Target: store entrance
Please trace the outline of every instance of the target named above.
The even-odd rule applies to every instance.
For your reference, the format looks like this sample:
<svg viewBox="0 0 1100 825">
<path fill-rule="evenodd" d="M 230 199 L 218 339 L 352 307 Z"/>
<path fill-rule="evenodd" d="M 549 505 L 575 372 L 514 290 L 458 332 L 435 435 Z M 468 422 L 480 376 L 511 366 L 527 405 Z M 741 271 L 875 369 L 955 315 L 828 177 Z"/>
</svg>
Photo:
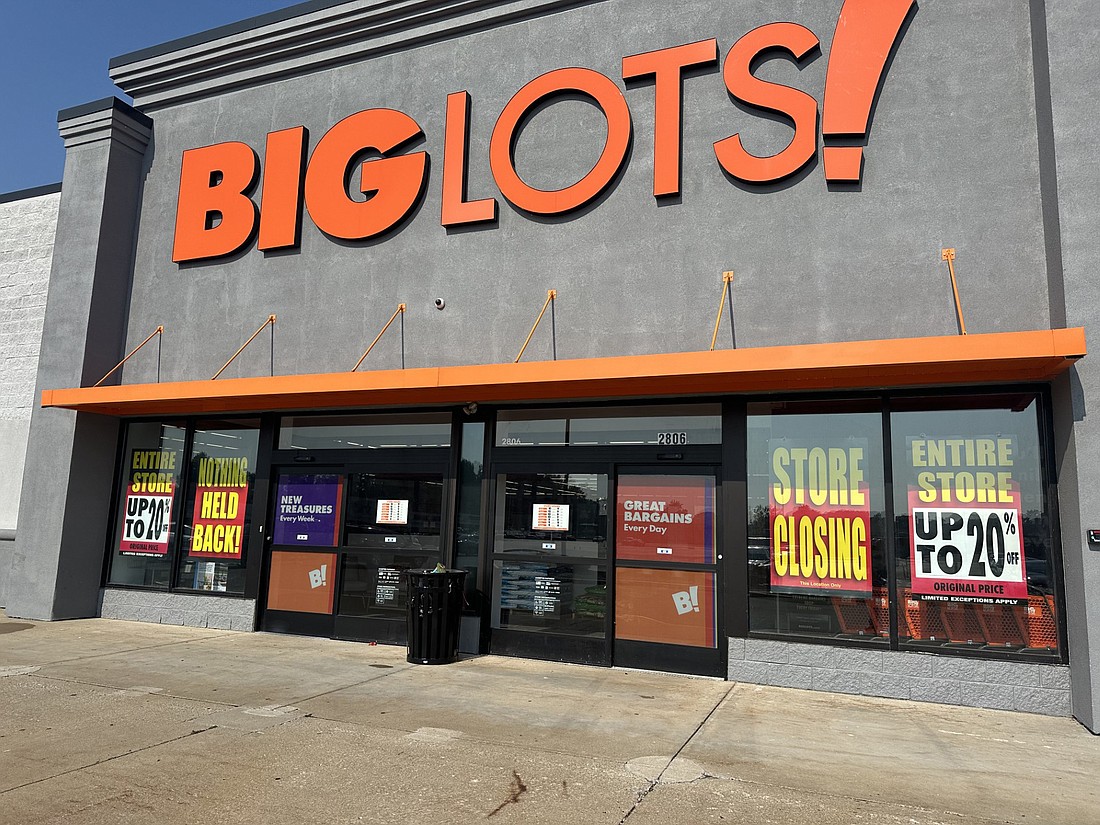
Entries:
<svg viewBox="0 0 1100 825">
<path fill-rule="evenodd" d="M 721 646 L 721 561 L 717 501 L 717 473 L 714 467 L 621 466 L 617 468 L 614 513 L 615 551 L 613 664 L 617 665 L 716 676 L 726 675 L 725 652 Z"/>
<path fill-rule="evenodd" d="M 717 471 L 708 466 L 676 467 L 600 462 L 538 463 L 497 463 L 493 469 L 494 485 L 490 653 L 599 665 L 611 665 L 723 676 L 726 659 L 720 645 L 720 563 L 717 510 Z"/>
<path fill-rule="evenodd" d="M 600 665 L 611 664 L 609 595 L 610 545 L 608 526 L 610 475 L 606 465 L 552 465 L 498 464 L 494 468 L 495 483 L 490 653 Z"/>
<path fill-rule="evenodd" d="M 347 462 L 334 466 L 276 465 L 273 470 L 272 505 L 268 523 L 266 570 L 266 601 L 260 627 L 265 630 L 399 644 L 406 643 L 406 586 L 402 574 L 405 570 L 431 568 L 441 561 L 446 489 L 445 462 L 420 455 L 369 462 Z"/>
</svg>

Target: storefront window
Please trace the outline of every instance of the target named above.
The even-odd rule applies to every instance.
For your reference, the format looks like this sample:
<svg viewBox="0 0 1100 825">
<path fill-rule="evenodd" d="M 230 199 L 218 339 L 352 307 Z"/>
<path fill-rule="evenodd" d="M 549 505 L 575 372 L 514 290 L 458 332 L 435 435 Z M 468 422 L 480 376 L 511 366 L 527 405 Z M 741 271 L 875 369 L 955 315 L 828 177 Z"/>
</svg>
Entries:
<svg viewBox="0 0 1100 825">
<path fill-rule="evenodd" d="M 479 566 L 479 551 L 481 528 L 482 485 L 484 477 L 484 444 L 486 425 L 482 422 L 467 422 L 462 425 L 461 451 L 458 474 L 457 530 L 455 544 L 455 567 L 466 571 L 465 588 L 467 603 L 475 610 L 480 609 L 481 602 L 477 590 Z"/>
<path fill-rule="evenodd" d="M 184 528 L 177 583 L 178 588 L 242 595 L 245 587 L 245 569 L 252 514 L 259 435 L 259 423 L 256 419 L 231 421 L 200 421 L 195 426 L 189 471 L 187 496 L 184 505 Z"/>
<path fill-rule="evenodd" d="M 906 400 L 895 402 L 891 418 L 899 621 L 898 634 L 904 646 L 982 649 L 991 652 L 1058 653 L 1051 531 L 1044 493 L 1036 397 L 1030 394 Z"/>
<path fill-rule="evenodd" d="M 497 512 L 502 528 L 497 538 L 496 553 L 529 553 L 541 556 L 566 556 L 584 558 L 607 558 L 607 526 L 608 476 L 596 473 L 540 473 L 526 474 L 512 473 L 497 476 Z"/>
<path fill-rule="evenodd" d="M 112 544 L 109 583 L 166 588 L 170 586 L 172 546 L 177 534 L 179 514 L 179 485 L 184 462 L 186 425 L 182 423 L 131 423 L 126 429 L 116 526 Z"/>
<path fill-rule="evenodd" d="M 607 581 L 605 568 L 601 566 L 547 562 L 515 562 L 495 561 L 494 566 L 494 597 L 493 628 L 531 630 L 601 638 L 605 634 Z"/>
<path fill-rule="evenodd" d="M 450 446 L 451 428 L 451 416 L 446 413 L 429 413 L 425 414 L 399 414 L 344 416 L 288 416 L 281 419 L 278 443 L 278 449 L 325 450 L 418 448 L 445 448 Z"/>
<path fill-rule="evenodd" d="M 338 611 L 343 616 L 403 619 L 407 600 L 407 590 L 403 575 L 404 571 L 433 568 L 441 559 L 441 536 L 444 484 L 442 475 L 431 473 L 351 473 L 348 477 L 348 489 L 344 545 L 358 551 L 343 553 Z"/>
<path fill-rule="evenodd" d="M 353 473 L 348 476 L 348 496 L 345 526 L 345 544 L 350 547 L 367 547 L 386 550 L 409 549 L 439 553 L 443 505 L 443 477 L 433 473 Z"/>
<path fill-rule="evenodd" d="M 692 444 L 721 444 L 721 413 L 719 405 L 665 405 L 663 406 L 594 408 L 570 410 L 506 410 L 499 413 L 497 421 L 496 445 L 504 447 L 525 446 L 628 446 L 635 445 L 684 446 Z"/>
<path fill-rule="evenodd" d="M 887 589 L 882 442 L 882 418 L 878 403 L 763 403 L 750 405 L 748 423 L 748 490 L 750 631 L 784 635 L 888 643 L 890 635 Z"/>
</svg>

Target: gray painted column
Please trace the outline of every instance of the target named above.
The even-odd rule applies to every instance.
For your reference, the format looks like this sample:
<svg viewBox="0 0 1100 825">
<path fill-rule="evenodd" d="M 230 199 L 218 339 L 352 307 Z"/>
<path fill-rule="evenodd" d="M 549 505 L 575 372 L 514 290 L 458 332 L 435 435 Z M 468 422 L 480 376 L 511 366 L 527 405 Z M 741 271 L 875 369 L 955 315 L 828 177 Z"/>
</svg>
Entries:
<svg viewBox="0 0 1100 825">
<path fill-rule="evenodd" d="M 1088 408 L 1100 404 L 1100 337 L 1094 334 L 1100 313 L 1100 282 L 1095 274 L 1100 263 L 1100 240 L 1096 232 L 1096 211 L 1100 198 L 1100 173 L 1095 162 L 1096 128 L 1093 111 L 1082 95 L 1100 73 L 1094 0 L 1033 1 L 1033 8 L 1045 18 L 1049 58 L 1050 118 L 1054 141 L 1052 161 L 1056 169 L 1058 220 L 1068 326 L 1086 326 L 1092 353 L 1054 387 L 1062 537 L 1074 716 L 1096 733 L 1100 728 L 1100 545 L 1088 545 L 1085 531 L 1100 528 L 1100 410 Z M 1037 89 L 1041 90 L 1041 78 L 1037 70 Z"/>
<path fill-rule="evenodd" d="M 44 389 L 95 384 L 122 356 L 131 284 L 133 245 L 152 120 L 116 98 L 111 98 L 59 113 L 59 129 L 66 146 L 66 159 L 35 394 L 36 406 Z M 19 528 L 11 567 L 7 615 L 42 620 L 96 616 L 119 427 L 117 419 L 35 407 L 32 414 L 19 514 Z"/>
</svg>

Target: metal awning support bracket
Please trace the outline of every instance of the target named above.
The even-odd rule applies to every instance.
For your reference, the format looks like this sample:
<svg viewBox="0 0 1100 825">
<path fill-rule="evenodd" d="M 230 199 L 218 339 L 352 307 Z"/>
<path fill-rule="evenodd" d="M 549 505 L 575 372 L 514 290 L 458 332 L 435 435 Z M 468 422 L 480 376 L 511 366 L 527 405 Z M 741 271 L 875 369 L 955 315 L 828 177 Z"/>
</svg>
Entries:
<svg viewBox="0 0 1100 825">
<path fill-rule="evenodd" d="M 272 314 L 252 335 L 211 379 L 216 380 L 244 350 L 263 330 L 270 325 L 272 330 L 271 355 L 271 373 L 273 377 L 273 335 L 274 325 L 276 321 L 276 315 Z"/>
<path fill-rule="evenodd" d="M 722 313 L 728 302 L 731 332 L 731 338 L 734 348 L 736 347 L 731 285 L 734 279 L 734 271 L 725 271 L 723 274 L 723 289 L 714 327 L 710 348 L 711 352 L 715 349 Z"/>
<path fill-rule="evenodd" d="M 101 386 L 106 379 L 120 368 L 137 352 L 156 336 L 161 336 L 158 341 L 157 383 L 160 383 L 160 372 L 161 350 L 162 337 L 164 329 L 163 325 L 158 325 L 155 331 L 130 352 L 116 365 L 98 381 L 92 386 L 96 387 Z"/>
<path fill-rule="evenodd" d="M 406 310 L 406 303 L 400 303 L 393 314 L 372 342 L 353 368 L 350 372 L 356 372 L 371 351 L 385 333 L 396 318 L 401 315 L 401 368 L 405 369 L 403 317 Z"/>
<path fill-rule="evenodd" d="M 541 310 L 525 341 L 513 363 L 518 363 L 522 357 L 545 313 L 548 307 L 551 309 L 552 339 L 552 348 L 553 360 L 556 361 L 556 323 L 554 315 L 554 304 L 557 294 L 555 289 L 548 290 L 547 297 Z"/>
</svg>

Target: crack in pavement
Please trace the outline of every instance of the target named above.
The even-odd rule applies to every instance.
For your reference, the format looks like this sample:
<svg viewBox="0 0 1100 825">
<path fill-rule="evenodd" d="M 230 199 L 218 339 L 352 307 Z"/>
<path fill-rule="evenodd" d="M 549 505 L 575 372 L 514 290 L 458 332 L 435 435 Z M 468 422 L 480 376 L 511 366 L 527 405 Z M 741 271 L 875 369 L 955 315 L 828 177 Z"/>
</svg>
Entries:
<svg viewBox="0 0 1100 825">
<path fill-rule="evenodd" d="M 301 697 L 293 697 L 286 702 L 270 706 L 274 709 L 284 708 L 357 687 L 404 672 L 414 666 L 409 665 L 404 668 L 397 668 L 368 678 L 338 686 L 318 693 Z M 79 678 L 44 673 L 39 670 L 31 670 L 30 672 L 10 675 L 33 675 L 39 678 L 58 682 L 118 690 L 131 690 L 114 684 L 107 684 Z M 188 701 L 217 705 L 229 708 L 244 707 L 233 702 L 222 701 L 205 697 L 198 697 L 171 692 L 170 689 L 164 689 L 154 695 Z M 52 665 L 97 658 L 101 656 L 115 654 L 97 654 L 97 655 L 75 659 L 63 660 L 39 667 L 48 667 Z M 163 647 L 182 642 L 173 642 L 153 647 Z M 149 648 L 137 648 L 134 650 L 144 650 Z"/>
<path fill-rule="evenodd" d="M 521 778 L 517 771 L 513 768 L 512 773 L 512 780 L 509 787 L 509 796 L 496 808 L 485 817 L 490 819 L 509 805 L 517 804 L 521 801 L 521 797 L 527 792 L 528 788 Z"/>
<path fill-rule="evenodd" d="M 683 751 L 699 733 L 705 725 L 718 710 L 727 700 L 738 683 L 731 683 L 725 692 L 667 762 L 655 779 L 651 780 L 648 786 L 639 792 L 634 803 L 621 819 L 618 825 L 624 825 L 637 809 L 642 802 L 661 782 L 662 778 L 671 766 Z"/>
<path fill-rule="evenodd" d="M 116 754 L 84 765 L 61 771 L 53 775 L 32 780 L 0 791 L 0 796 L 18 790 L 92 768 L 122 758 L 176 742 L 215 729 L 217 725 L 211 725 L 200 729 L 195 729 L 185 734 L 138 748 L 130 750 L 125 753 Z"/>
<path fill-rule="evenodd" d="M 902 810 L 943 817 L 963 819 L 967 815 L 945 808 L 931 808 L 894 801 L 875 799 L 820 790 L 813 790 L 775 783 L 771 783 L 731 776 L 724 776 L 703 771 L 697 779 L 718 779 L 763 789 L 772 789 L 798 794 L 811 793 L 815 796 L 830 799 L 851 801 L 873 806 L 883 805 Z M 740 683 L 731 683 L 725 693 L 663 767 L 657 777 L 649 781 L 647 786 L 637 793 L 635 802 L 620 820 L 618 825 L 624 825 L 645 799 L 662 781 L 666 774 L 686 747 L 695 739 L 709 720 L 726 702 Z M 1010 820 L 981 818 L 977 819 L 971 818 L 967 821 L 992 825 L 1006 825 Z"/>
<path fill-rule="evenodd" d="M 395 668 L 391 671 L 382 673 L 359 681 L 336 687 L 330 689 L 319 693 L 290 700 L 293 702 L 299 704 L 346 690 L 357 687 L 405 672 L 415 666 L 410 664 L 403 668 Z"/>
<path fill-rule="evenodd" d="M 142 695 L 164 697 L 184 701 L 222 706 L 227 708 L 240 707 L 232 702 L 221 701 L 202 697 L 196 697 L 172 693 L 165 689 L 160 689 L 155 692 L 149 689 L 137 690 L 132 687 L 121 687 L 115 684 L 107 684 L 71 677 L 59 676 L 37 672 L 33 674 L 36 678 L 68 684 L 86 686 L 134 693 Z"/>
<path fill-rule="evenodd" d="M 102 653 L 77 656 L 55 660 L 39 665 L 39 668 L 84 661 L 142 651 L 162 648 L 177 645 L 204 643 L 238 635 L 237 631 L 223 631 L 204 639 L 184 639 L 115 650 Z"/>
</svg>

